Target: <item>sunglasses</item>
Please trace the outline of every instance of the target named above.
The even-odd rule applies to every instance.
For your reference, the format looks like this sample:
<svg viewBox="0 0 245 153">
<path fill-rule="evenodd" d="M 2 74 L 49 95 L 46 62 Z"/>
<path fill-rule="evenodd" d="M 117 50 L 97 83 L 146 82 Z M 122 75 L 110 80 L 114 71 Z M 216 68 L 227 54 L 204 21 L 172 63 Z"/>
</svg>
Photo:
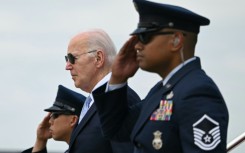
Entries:
<svg viewBox="0 0 245 153">
<path fill-rule="evenodd" d="M 59 117 L 61 115 L 71 115 L 71 113 L 59 112 L 55 112 L 51 113 L 50 117 L 51 119 L 55 119 Z"/>
<path fill-rule="evenodd" d="M 65 56 L 65 59 L 67 63 L 68 61 L 72 64 L 75 64 L 75 60 L 79 58 L 77 57 L 88 53 L 96 52 L 98 50 L 92 50 L 78 55 L 76 56 L 75 56 L 70 53 L 66 55 L 68 56 Z"/>
<path fill-rule="evenodd" d="M 146 44 L 150 42 L 152 40 L 153 36 L 158 35 L 165 35 L 174 34 L 175 32 L 170 31 L 168 32 L 149 32 L 137 34 L 138 39 L 141 43 Z"/>
</svg>

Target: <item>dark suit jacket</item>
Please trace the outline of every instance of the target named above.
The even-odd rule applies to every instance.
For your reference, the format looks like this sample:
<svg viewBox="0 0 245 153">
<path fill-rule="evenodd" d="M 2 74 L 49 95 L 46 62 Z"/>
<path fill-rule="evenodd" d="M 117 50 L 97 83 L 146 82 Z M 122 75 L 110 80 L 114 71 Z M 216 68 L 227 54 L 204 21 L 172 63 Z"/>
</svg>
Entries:
<svg viewBox="0 0 245 153">
<path fill-rule="evenodd" d="M 101 128 L 101 126 L 97 110 L 97 109 L 94 103 L 92 105 L 84 117 L 74 130 L 71 136 L 71 138 L 68 151 L 70 153 L 113 153 L 111 152 L 118 153 L 122 153 L 133 152 L 133 145 L 128 139 L 128 142 L 122 143 L 116 142 L 112 142 L 104 137 Z M 128 105 L 134 104 L 140 102 L 140 98 L 139 97 L 133 90 L 129 88 L 128 91 L 129 92 L 128 97 L 129 101 Z"/>
<path fill-rule="evenodd" d="M 132 108 L 127 108 L 125 102 L 128 100 L 125 98 L 127 94 L 126 87 L 105 93 L 102 87 L 94 91 L 93 94 L 97 108 L 100 113 L 101 124 L 104 133 L 107 138 L 118 140 L 125 139 L 131 135 L 131 140 L 134 144 L 135 148 L 135 153 L 198 153 L 226 153 L 226 148 L 228 121 L 228 111 L 223 98 L 218 88 L 210 77 L 209 78 L 201 68 L 200 60 L 198 57 L 197 59 L 187 64 L 172 76 L 165 86 L 163 86 L 161 81 L 154 86 L 140 105 Z M 133 119 L 131 118 L 137 118 L 135 123 L 131 123 L 125 126 L 125 123 Z M 117 105 L 112 103 L 117 100 Z M 121 122 L 114 122 L 119 120 Z"/>
<path fill-rule="evenodd" d="M 25 150 L 20 153 L 32 153 L 32 151 L 33 147 L 30 148 Z M 37 152 L 34 153 L 47 153 L 47 151 L 46 146 L 44 149 Z"/>
<path fill-rule="evenodd" d="M 32 153 L 32 151 L 33 147 L 30 148 L 25 150 L 20 153 Z M 47 148 L 45 147 L 44 149 L 37 152 L 34 153 L 47 153 Z M 64 153 L 68 153 L 66 150 Z"/>
</svg>

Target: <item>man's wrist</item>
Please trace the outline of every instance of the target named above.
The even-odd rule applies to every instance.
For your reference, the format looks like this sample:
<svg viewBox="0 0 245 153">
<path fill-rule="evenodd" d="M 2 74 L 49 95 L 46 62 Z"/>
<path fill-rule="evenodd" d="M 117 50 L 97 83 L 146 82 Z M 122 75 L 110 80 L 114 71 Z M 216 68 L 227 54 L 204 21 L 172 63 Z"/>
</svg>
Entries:
<svg viewBox="0 0 245 153">
<path fill-rule="evenodd" d="M 114 77 L 113 72 L 109 81 L 109 84 L 112 85 L 117 84 L 121 84 L 127 82 L 127 79 L 129 78 L 124 78 L 120 76 L 115 76 Z"/>
<path fill-rule="evenodd" d="M 127 84 L 127 82 L 119 84 L 113 84 L 113 85 L 108 83 L 106 88 L 106 92 L 115 90 L 121 88 Z"/>
<path fill-rule="evenodd" d="M 32 150 L 32 152 L 38 152 L 46 148 L 47 142 L 49 140 L 36 140 L 35 144 Z"/>
</svg>

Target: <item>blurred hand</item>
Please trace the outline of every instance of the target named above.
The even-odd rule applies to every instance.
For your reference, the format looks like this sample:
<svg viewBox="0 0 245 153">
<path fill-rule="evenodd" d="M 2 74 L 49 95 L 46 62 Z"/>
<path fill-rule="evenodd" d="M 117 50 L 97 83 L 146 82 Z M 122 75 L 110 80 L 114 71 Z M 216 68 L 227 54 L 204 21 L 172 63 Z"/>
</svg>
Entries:
<svg viewBox="0 0 245 153">
<path fill-rule="evenodd" d="M 49 130 L 50 126 L 49 120 L 50 118 L 50 114 L 52 113 L 48 113 L 44 118 L 40 124 L 39 125 L 37 129 L 37 139 L 44 140 L 46 140 L 52 137 L 52 136 Z"/>
<path fill-rule="evenodd" d="M 44 118 L 40 124 L 39 125 L 37 129 L 37 136 L 35 144 L 33 148 L 32 152 L 37 152 L 43 150 L 46 146 L 48 139 L 52 137 L 52 136 L 49 130 L 50 126 L 49 122 L 50 116 L 51 113 L 48 113 Z"/>
<path fill-rule="evenodd" d="M 112 74 L 109 84 L 118 84 L 126 82 L 128 78 L 134 76 L 134 75 L 137 71 L 139 67 L 136 58 L 137 54 L 135 49 L 134 47 L 138 40 L 137 39 L 135 36 L 133 36 L 126 42 L 120 50 L 116 57 L 114 62 L 112 66 Z"/>
</svg>

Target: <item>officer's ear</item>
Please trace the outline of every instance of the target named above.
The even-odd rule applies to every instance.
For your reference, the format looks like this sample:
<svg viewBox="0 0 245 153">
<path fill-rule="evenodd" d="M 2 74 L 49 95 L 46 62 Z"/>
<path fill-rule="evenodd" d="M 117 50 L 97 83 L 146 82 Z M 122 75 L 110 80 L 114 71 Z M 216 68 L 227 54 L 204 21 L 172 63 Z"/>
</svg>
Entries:
<svg viewBox="0 0 245 153">
<path fill-rule="evenodd" d="M 75 127 L 75 126 L 77 123 L 79 119 L 80 118 L 76 115 L 72 115 L 70 121 L 70 125 L 71 127 Z"/>
<path fill-rule="evenodd" d="M 173 41 L 173 45 L 176 47 L 179 43 L 180 42 L 180 38 L 176 37 L 175 37 Z"/>
<path fill-rule="evenodd" d="M 184 37 L 182 33 L 181 32 L 177 32 L 173 34 L 172 43 L 172 47 L 173 51 L 181 50 L 179 49 L 182 48 L 183 44 L 183 42 L 184 38 L 182 37 Z"/>
</svg>

